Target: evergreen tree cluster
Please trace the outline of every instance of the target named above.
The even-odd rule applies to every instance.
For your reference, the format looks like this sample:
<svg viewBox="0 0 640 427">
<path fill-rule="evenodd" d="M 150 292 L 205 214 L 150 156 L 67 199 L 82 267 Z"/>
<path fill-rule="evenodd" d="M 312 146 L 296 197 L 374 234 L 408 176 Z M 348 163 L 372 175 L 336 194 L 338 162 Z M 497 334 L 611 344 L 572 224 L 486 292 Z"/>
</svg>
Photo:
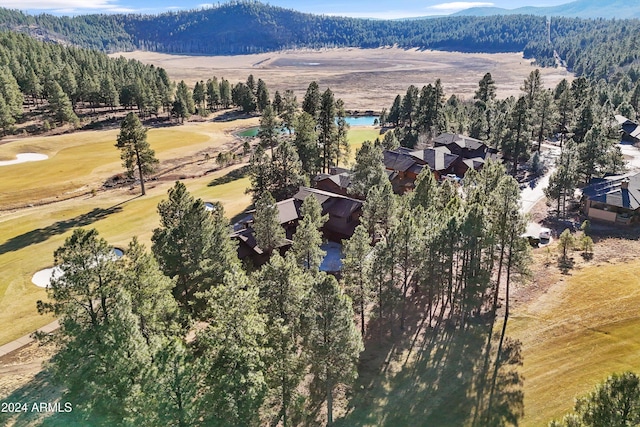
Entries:
<svg viewBox="0 0 640 427">
<path fill-rule="evenodd" d="M 263 110 L 258 133 L 260 144 L 253 152 L 250 160 L 251 186 L 247 191 L 254 195 L 254 200 L 267 191 L 277 200 L 282 200 L 292 196 L 298 189 L 300 185 L 306 185 L 320 172 L 328 172 L 333 167 L 339 166 L 349 154 L 349 145 L 347 137 L 348 127 L 343 100 L 336 98 L 329 87 L 322 94 L 317 82 L 310 82 L 300 112 L 297 100 L 292 91 L 287 90 L 284 97 L 276 104 L 279 94 L 274 95 L 274 103 L 266 102 Z M 295 127 L 295 135 L 290 134 Z M 289 132 L 283 133 L 284 128 Z M 270 152 L 265 151 L 269 147 Z"/>
<path fill-rule="evenodd" d="M 319 229 L 324 221 L 319 203 L 312 197 L 302 205 L 305 217 L 286 258 L 276 254 L 261 269 L 250 274 L 241 267 L 222 206 L 218 203 L 209 211 L 201 199 L 195 199 L 179 181 L 158 206 L 160 226 L 153 231 L 151 253 L 134 238 L 122 258 L 115 257 L 112 247 L 94 230 L 77 229 L 54 254 L 55 264 L 62 272 L 50 283 L 47 302 L 38 301 L 38 311 L 59 317 L 62 326 L 55 333 L 38 337 L 55 345 L 57 351 L 48 367 L 55 381 L 65 387 L 66 399 L 74 402 L 74 418 L 85 425 L 205 426 L 216 425 L 300 425 L 318 418 L 317 407 L 326 401 L 328 411 L 326 416 L 331 423 L 334 390 L 341 384 L 349 384 L 356 376 L 356 365 L 364 345 L 355 323 L 351 301 L 333 277 L 319 271 L 322 241 Z M 258 205 L 257 217 L 265 217 L 275 201 L 268 197 Z M 300 387 L 304 378 L 311 380 L 307 386 Z M 267 219 L 263 228 L 270 228 Z"/>
<path fill-rule="evenodd" d="M 104 53 L 50 43 L 43 43 L 25 35 L 8 32 L 0 32 L 0 124 L 6 131 L 23 113 L 23 103 L 34 106 L 46 105 L 51 119 L 59 123 L 78 123 L 75 109 L 79 106 L 95 108 L 99 106 L 114 109 L 119 106 L 137 109 L 140 115 L 158 114 L 159 110 L 168 106 L 172 96 L 172 84 L 164 70 L 143 64 L 138 61 L 121 58 L 111 59 Z"/>
<path fill-rule="evenodd" d="M 595 80 L 602 79 L 617 81 L 626 74 L 635 82 L 640 74 L 638 32 L 640 24 L 637 20 L 586 19 L 553 17 L 548 30 L 546 18 L 532 15 L 512 15 L 477 17 L 463 16 L 408 20 L 374 20 L 306 14 L 249 0 L 238 0 L 203 9 L 165 13 L 158 15 L 123 14 L 119 15 L 83 15 L 72 17 L 60 17 L 44 14 L 33 16 L 17 11 L 0 8 L 0 28 L 29 34 L 39 39 L 109 52 L 139 49 L 169 53 L 214 54 L 245 54 L 304 47 L 319 48 L 345 46 L 367 48 L 390 46 L 469 52 L 524 52 L 526 58 L 533 58 L 541 66 L 554 66 L 563 63 L 578 75 Z"/>
</svg>

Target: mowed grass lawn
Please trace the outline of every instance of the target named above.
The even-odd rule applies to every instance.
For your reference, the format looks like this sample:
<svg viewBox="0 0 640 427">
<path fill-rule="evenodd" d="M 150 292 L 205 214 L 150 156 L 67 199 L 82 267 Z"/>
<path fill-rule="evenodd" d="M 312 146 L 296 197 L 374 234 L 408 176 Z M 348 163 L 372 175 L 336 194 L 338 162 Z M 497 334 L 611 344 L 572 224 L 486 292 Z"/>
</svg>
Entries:
<svg viewBox="0 0 640 427">
<path fill-rule="evenodd" d="M 145 197 L 136 197 L 139 190 L 132 192 L 122 190 L 103 193 L 95 197 L 78 198 L 40 207 L 31 208 L 5 215 L 0 218 L 0 303 L 0 345 L 31 332 L 53 319 L 37 314 L 35 301 L 46 298 L 46 291 L 31 283 L 31 277 L 36 271 L 53 265 L 53 253 L 77 227 L 96 228 L 109 243 L 125 249 L 134 235 L 149 247 L 152 230 L 158 226 L 157 204 L 164 199 L 172 183 L 163 183 L 150 187 Z M 230 218 L 240 213 L 248 207 L 252 200 L 243 192 L 248 184 L 248 177 L 213 187 L 208 186 L 212 179 L 224 173 L 216 173 L 201 178 L 185 181 L 186 186 L 195 196 L 207 201 L 219 201 L 223 203 L 226 214 Z"/>
<path fill-rule="evenodd" d="M 85 193 L 100 187 L 107 178 L 122 171 L 119 149 L 114 147 L 120 129 L 107 130 L 84 131 L 66 135 L 27 138 L 0 145 L 0 159 L 7 160 L 14 159 L 16 154 L 31 152 L 49 155 L 47 160 L 0 167 L 3 178 L 0 182 L 0 206 L 20 206 L 37 203 L 42 200 L 58 197 L 64 199 L 75 193 Z M 227 134 L 231 129 L 250 126 L 256 123 L 257 118 L 239 120 L 229 123 L 205 122 L 165 128 L 156 128 L 148 130 L 148 140 L 160 161 L 187 156 L 205 149 L 214 149 L 230 139 Z"/>
<path fill-rule="evenodd" d="M 359 150 L 365 140 L 373 141 L 377 138 L 383 139 L 384 134 L 380 134 L 380 128 L 371 126 L 356 126 L 350 128 L 348 132 L 348 139 L 350 147 L 350 152 L 347 164 L 352 166 L 355 161 L 355 157 L 357 150 Z"/>
<path fill-rule="evenodd" d="M 31 283 L 31 277 L 36 271 L 53 265 L 53 253 L 78 226 L 95 227 L 110 244 L 124 248 L 134 235 L 149 246 L 152 230 L 158 226 L 157 204 L 164 198 L 172 183 L 148 182 L 148 193 L 144 198 L 138 197 L 139 189 L 99 192 L 95 197 L 83 196 L 47 205 L 28 208 L 0 214 L 0 326 L 0 345 L 31 332 L 52 320 L 36 313 L 36 301 L 46 298 L 46 292 Z M 14 158 L 15 154 L 23 152 L 38 152 L 50 155 L 50 160 L 0 168 L 4 179 L 0 181 L 0 205 L 4 205 L 9 197 L 14 202 L 27 203 L 77 189 L 90 182 L 122 171 L 118 151 L 114 146 L 117 130 L 84 132 L 49 138 L 31 138 L 0 145 L 1 158 Z M 194 152 L 227 140 L 223 137 L 224 133 L 256 124 L 256 118 L 225 123 L 198 123 L 180 127 L 149 130 L 149 141 L 161 160 L 184 156 L 185 151 Z M 210 188 L 211 181 L 229 171 L 221 171 L 199 178 L 184 181 L 191 194 L 206 201 L 220 201 L 224 206 L 227 217 L 231 218 L 243 212 L 252 202 L 245 190 L 249 184 L 248 177 Z M 379 132 L 372 128 L 353 128 L 349 134 L 353 157 L 365 139 L 375 139 Z"/>
<path fill-rule="evenodd" d="M 551 419 L 562 417 L 564 413 L 573 409 L 574 399 L 586 393 L 613 373 L 627 370 L 640 371 L 640 260 L 627 263 L 590 266 L 578 271 L 572 271 L 570 276 L 555 285 L 536 300 L 514 311 L 508 326 L 507 335 L 522 341 L 524 364 L 521 371 L 524 377 L 525 415 L 522 426 L 546 426 Z"/>
</svg>

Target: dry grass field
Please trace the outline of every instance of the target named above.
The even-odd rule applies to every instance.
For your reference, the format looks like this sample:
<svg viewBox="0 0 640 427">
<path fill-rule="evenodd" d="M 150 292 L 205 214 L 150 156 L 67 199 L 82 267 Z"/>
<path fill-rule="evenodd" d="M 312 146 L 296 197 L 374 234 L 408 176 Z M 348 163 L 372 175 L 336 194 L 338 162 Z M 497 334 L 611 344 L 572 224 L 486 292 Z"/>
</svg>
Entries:
<svg viewBox="0 0 640 427">
<path fill-rule="evenodd" d="M 250 73 L 257 79 L 262 78 L 267 84 L 271 94 L 288 89 L 294 90 L 300 102 L 309 83 L 315 79 L 323 90 L 329 86 L 338 98 L 344 99 L 346 109 L 359 111 L 388 109 L 397 94 L 404 94 L 411 83 L 419 88 L 440 78 L 447 95 L 455 94 L 468 99 L 472 98 L 479 81 L 485 73 L 490 72 L 497 84 L 497 97 L 502 98 L 518 94 L 524 80 L 535 67 L 519 53 L 495 54 L 475 54 L 392 48 L 364 49 L 349 48 L 319 50 L 299 50 L 237 56 L 195 56 L 173 55 L 139 51 L 114 54 L 164 68 L 172 79 L 183 80 L 191 85 L 200 80 L 216 77 L 223 77 L 233 82 L 244 81 Z M 544 86 L 553 87 L 564 78 L 571 80 L 571 74 L 563 69 L 541 68 Z"/>
</svg>

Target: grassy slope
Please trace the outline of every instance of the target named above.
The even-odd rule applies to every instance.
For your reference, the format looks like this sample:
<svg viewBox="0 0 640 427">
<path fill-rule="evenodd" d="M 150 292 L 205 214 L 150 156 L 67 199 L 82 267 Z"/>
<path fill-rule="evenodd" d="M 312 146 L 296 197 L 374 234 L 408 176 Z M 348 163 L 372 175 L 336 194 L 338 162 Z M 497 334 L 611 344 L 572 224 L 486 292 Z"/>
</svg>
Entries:
<svg viewBox="0 0 640 427">
<path fill-rule="evenodd" d="M 159 224 L 155 208 L 172 184 L 151 182 L 144 198 L 136 197 L 139 190 L 116 190 L 100 193 L 95 197 L 84 196 L 62 202 L 0 214 L 0 271 L 4 272 L 0 280 L 0 324 L 7 326 L 0 329 L 0 345 L 33 331 L 52 320 L 36 314 L 35 302 L 46 297 L 45 291 L 31 284 L 31 277 L 36 271 L 53 265 L 53 251 L 62 244 L 76 226 L 94 227 L 113 245 L 125 247 L 135 234 L 148 245 L 152 230 Z M 42 152 L 52 156 L 48 161 L 3 167 L 8 172 L 6 180 L 0 180 L 0 195 L 22 203 L 36 202 L 38 198 L 75 190 L 99 177 L 101 179 L 121 171 L 117 150 L 113 146 L 117 131 L 79 133 L 50 138 L 30 138 L 0 146 L 0 153 L 9 158 L 20 152 Z M 223 132 L 253 124 L 255 119 L 221 123 L 201 123 L 167 129 L 156 129 L 149 131 L 149 141 L 161 159 L 175 158 L 209 147 L 224 140 Z M 184 181 L 190 192 L 206 201 L 219 201 L 223 203 L 227 216 L 231 218 L 246 209 L 252 200 L 243 192 L 250 182 L 245 178 L 213 187 L 209 186 L 210 181 L 224 174 L 216 172 L 205 177 Z M 354 128 L 349 135 L 351 144 L 357 149 L 364 139 L 374 139 L 379 131 L 369 128 Z"/>
<path fill-rule="evenodd" d="M 524 416 L 517 425 L 534 427 L 542 426 L 572 410 L 575 398 L 586 393 L 612 373 L 627 370 L 640 371 L 640 279 L 640 260 L 626 263 L 589 265 L 555 284 L 545 293 L 513 310 L 505 336 L 522 342 L 523 366 L 517 370 L 524 379 L 523 386 L 509 389 L 524 391 Z M 358 382 L 346 417 L 339 421 L 338 426 L 470 426 L 477 401 L 477 380 L 482 377 L 482 349 L 487 331 L 480 325 L 454 332 L 427 333 L 429 345 L 416 333 L 414 320 L 406 337 L 394 339 L 394 343 L 380 343 L 374 338 L 374 342 L 363 355 Z M 503 318 L 499 318 L 494 329 L 496 336 L 500 333 Z M 483 397 L 485 406 L 488 393 L 486 388 Z"/>
<path fill-rule="evenodd" d="M 109 130 L 107 131 L 89 131 L 51 137 L 37 137 L 20 140 L 0 145 L 0 158 L 11 159 L 18 153 L 31 152 L 47 154 L 50 158 L 44 161 L 34 163 L 30 162 L 21 164 L 1 167 L 3 178 L 0 182 L 0 206 L 12 206 L 38 202 L 43 199 L 78 192 L 87 192 L 94 188 L 98 188 L 109 177 L 122 171 L 120 153 L 114 146 L 119 130 Z M 160 161 L 185 156 L 218 145 L 226 139 L 224 133 L 231 125 L 227 123 L 206 122 L 177 127 L 152 129 L 148 133 L 148 140 Z M 234 127 L 240 127 L 255 123 L 255 119 L 234 121 Z"/>
<path fill-rule="evenodd" d="M 574 398 L 586 393 L 612 373 L 627 370 L 640 371 L 640 313 L 638 309 L 640 305 L 640 260 L 629 263 L 588 267 L 574 273 L 564 281 L 556 284 L 545 294 L 538 299 L 516 311 L 510 321 L 507 334 L 523 341 L 524 365 L 522 372 L 525 378 L 525 416 L 522 426 L 540 426 L 572 409 Z"/>
</svg>

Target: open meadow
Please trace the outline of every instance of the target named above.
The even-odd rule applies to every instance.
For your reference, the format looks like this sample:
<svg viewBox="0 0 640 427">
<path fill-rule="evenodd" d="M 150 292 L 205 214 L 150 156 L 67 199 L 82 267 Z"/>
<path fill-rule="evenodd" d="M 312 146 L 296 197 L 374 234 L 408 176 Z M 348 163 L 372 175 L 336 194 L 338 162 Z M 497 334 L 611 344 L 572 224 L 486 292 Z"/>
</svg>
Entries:
<svg viewBox="0 0 640 427">
<path fill-rule="evenodd" d="M 518 94 L 525 78 L 537 67 L 517 53 L 479 54 L 393 48 L 389 48 L 365 49 L 348 48 L 317 50 L 297 50 L 235 56 L 197 56 L 175 55 L 139 51 L 113 54 L 112 57 L 122 56 L 164 68 L 172 79 L 183 80 L 191 85 L 200 80 L 216 77 L 223 77 L 234 83 L 245 80 L 250 73 L 266 82 L 272 95 L 277 89 L 282 93 L 287 89 L 293 90 L 301 102 L 309 82 L 316 80 L 321 88 L 330 87 L 336 96 L 343 99 L 347 110 L 378 111 L 391 106 L 396 95 L 405 93 L 408 86 L 412 84 L 420 88 L 440 78 L 447 96 L 454 94 L 470 100 L 485 73 L 490 72 L 497 85 L 497 97 L 502 98 Z M 564 78 L 572 80 L 572 74 L 561 68 L 541 68 L 541 73 L 544 86 L 553 87 Z"/>
</svg>

